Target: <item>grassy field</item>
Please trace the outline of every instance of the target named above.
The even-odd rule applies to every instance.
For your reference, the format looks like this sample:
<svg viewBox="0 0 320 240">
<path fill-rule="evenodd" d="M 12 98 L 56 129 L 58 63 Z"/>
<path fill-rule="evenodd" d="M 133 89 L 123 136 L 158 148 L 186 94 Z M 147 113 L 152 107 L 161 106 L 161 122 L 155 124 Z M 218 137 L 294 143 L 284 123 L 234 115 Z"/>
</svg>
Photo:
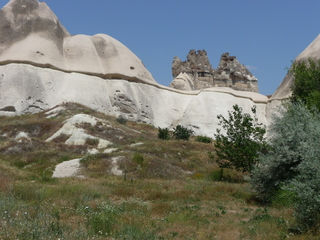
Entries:
<svg viewBox="0 0 320 240">
<path fill-rule="evenodd" d="M 121 123 L 115 118 L 98 113 L 79 105 L 67 104 L 65 110 L 55 117 L 48 119 L 44 113 L 14 117 L 0 117 L 0 239 L 149 239 L 298 239 L 320 239 L 312 234 L 297 235 L 289 230 L 295 225 L 292 208 L 279 201 L 270 206 L 261 206 L 245 180 L 248 176 L 226 169 L 221 177 L 221 171 L 209 154 L 214 148 L 213 144 L 196 142 L 194 137 L 190 141 L 168 140 L 158 140 L 157 129 L 149 125 L 131 122 Z M 94 126 L 81 125 L 88 133 L 111 141 L 116 151 L 106 154 L 86 155 L 88 150 L 96 145 L 96 141 L 87 141 L 84 146 L 70 146 L 63 143 L 68 136 L 63 136 L 52 143 L 44 141 L 59 129 L 67 118 L 80 112 L 96 116 L 108 122 L 108 126 L 98 124 Z M 81 157 L 82 172 L 83 178 L 66 178 L 56 179 L 50 178 L 57 163 Z M 114 158 L 118 159 L 119 168 L 124 174 L 120 176 L 113 176 L 110 169 Z M 14 139 L 19 132 L 26 132 L 30 139 Z"/>
</svg>

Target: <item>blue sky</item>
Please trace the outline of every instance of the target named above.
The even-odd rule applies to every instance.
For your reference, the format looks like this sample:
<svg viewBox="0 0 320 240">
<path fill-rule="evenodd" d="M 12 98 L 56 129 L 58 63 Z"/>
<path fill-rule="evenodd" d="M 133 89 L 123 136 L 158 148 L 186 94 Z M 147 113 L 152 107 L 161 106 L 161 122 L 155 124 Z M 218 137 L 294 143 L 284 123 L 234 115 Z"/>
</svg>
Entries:
<svg viewBox="0 0 320 240">
<path fill-rule="evenodd" d="M 172 80 L 171 65 L 175 55 L 184 61 L 190 49 L 205 49 L 213 68 L 217 67 L 222 53 L 229 52 L 231 56 L 236 56 L 241 63 L 249 67 L 251 72 L 258 78 L 259 92 L 266 95 L 273 93 L 282 81 L 291 62 L 299 54 L 318 36 L 320 19 L 320 0 L 269 0 L 265 1 L 253 0 L 101 0 L 89 1 L 85 0 L 47 0 L 45 1 L 72 35 L 79 34 L 93 35 L 99 33 L 105 33 L 115 38 L 124 44 L 140 58 L 158 83 L 168 86 Z M 0 0 L 1 7 L 6 4 L 9 0 Z"/>
</svg>

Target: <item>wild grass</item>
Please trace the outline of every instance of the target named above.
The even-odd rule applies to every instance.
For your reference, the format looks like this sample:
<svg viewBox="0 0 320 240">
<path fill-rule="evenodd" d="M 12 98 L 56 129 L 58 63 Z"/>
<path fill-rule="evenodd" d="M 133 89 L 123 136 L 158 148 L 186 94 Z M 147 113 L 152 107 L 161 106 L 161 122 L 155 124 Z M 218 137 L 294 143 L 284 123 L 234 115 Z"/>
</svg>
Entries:
<svg viewBox="0 0 320 240">
<path fill-rule="evenodd" d="M 0 216 L 2 220 L 0 224 L 0 237 L 6 239 L 48 239 L 53 238 L 76 239 L 169 239 L 283 239 L 290 236 L 290 239 L 303 239 L 308 235 L 290 235 L 288 228 L 293 221 L 292 210 L 285 208 L 261 207 L 255 204 L 248 204 L 245 199 L 252 194 L 245 183 L 240 184 L 220 182 L 212 182 L 204 180 L 168 180 L 158 179 L 126 181 L 118 177 L 109 176 L 106 180 L 88 179 L 60 179 L 50 184 L 36 182 L 32 184 L 21 181 L 16 182 L 10 192 L 2 191 L 0 205 Z M 312 239 L 318 239 L 315 235 Z"/>
<path fill-rule="evenodd" d="M 293 213 L 292 202 L 285 200 L 289 193 L 284 192 L 274 199 L 274 204 L 269 206 L 260 205 L 255 199 L 255 195 L 241 173 L 230 170 L 221 171 L 208 153 L 213 150 L 213 143 L 198 142 L 192 137 L 190 141 L 172 140 L 165 141 L 157 139 L 157 128 L 145 124 L 129 122 L 125 124 L 118 123 L 116 118 L 107 117 L 81 106 L 70 104 L 66 110 L 53 119 L 46 119 L 44 114 L 10 118 L 0 117 L 0 239 L 149 239 L 287 239 L 320 239 L 318 236 L 310 234 L 297 234 L 289 230 L 295 225 Z M 67 146 L 59 141 L 47 143 L 43 141 L 49 134 L 42 130 L 42 126 L 53 134 L 67 117 L 78 112 L 85 112 L 107 120 L 115 130 L 99 125 L 87 130 L 106 138 L 111 137 L 118 140 L 114 142 L 118 150 L 107 154 L 86 155 L 88 144 L 84 146 Z M 82 157 L 82 174 L 86 178 L 75 178 L 53 179 L 51 176 L 56 163 Z M 119 167 L 126 174 L 126 178 L 109 174 L 113 158 L 117 158 Z M 32 132 L 31 140 L 15 141 L 14 137 L 18 131 Z M 37 127 L 33 123 L 40 124 L 40 130 L 36 132 Z M 144 144 L 130 146 L 140 141 Z"/>
</svg>

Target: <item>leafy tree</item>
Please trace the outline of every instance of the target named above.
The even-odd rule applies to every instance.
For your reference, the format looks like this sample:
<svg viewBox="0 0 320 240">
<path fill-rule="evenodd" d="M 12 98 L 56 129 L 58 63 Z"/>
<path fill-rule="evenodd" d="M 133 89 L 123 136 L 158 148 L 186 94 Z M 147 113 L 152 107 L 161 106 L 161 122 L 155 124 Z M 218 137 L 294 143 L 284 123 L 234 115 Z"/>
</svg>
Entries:
<svg viewBox="0 0 320 240">
<path fill-rule="evenodd" d="M 264 136 L 266 132 L 265 127 L 259 123 L 257 118 L 242 112 L 242 109 L 237 105 L 233 105 L 233 111 L 228 111 L 228 118 L 226 118 L 221 115 L 218 116 L 219 124 L 224 130 L 225 134 L 222 133 L 221 129 L 217 129 L 217 133 L 215 135 L 215 152 L 218 158 L 217 161 L 221 168 L 233 168 L 241 172 L 251 171 L 253 167 L 258 161 L 259 154 L 267 149 L 267 143 Z M 255 106 L 251 109 L 254 116 L 256 113 L 256 107 Z"/>
<path fill-rule="evenodd" d="M 192 135 L 193 131 L 187 128 L 180 125 L 178 125 L 172 130 L 174 130 L 173 133 L 174 138 L 177 139 L 185 140 L 189 140 L 190 136 Z"/>
<path fill-rule="evenodd" d="M 292 73 L 294 78 L 292 88 L 292 94 L 291 101 L 295 103 L 299 101 L 306 105 L 310 110 L 314 105 L 320 111 L 320 60 L 314 60 L 310 58 L 305 61 L 294 62 L 291 67 L 289 71 Z"/>
<path fill-rule="evenodd" d="M 252 187 L 256 190 L 260 198 L 268 202 L 278 194 L 282 190 L 288 190 L 294 193 L 295 199 L 295 215 L 300 230 L 319 229 L 320 221 L 320 148 L 319 140 L 320 138 L 320 115 L 315 109 L 311 110 L 301 103 L 295 103 L 288 106 L 285 112 L 280 116 L 275 117 L 270 128 L 270 143 L 271 147 L 267 154 L 261 156 L 260 161 L 256 168 L 252 171 L 251 180 Z"/>
</svg>

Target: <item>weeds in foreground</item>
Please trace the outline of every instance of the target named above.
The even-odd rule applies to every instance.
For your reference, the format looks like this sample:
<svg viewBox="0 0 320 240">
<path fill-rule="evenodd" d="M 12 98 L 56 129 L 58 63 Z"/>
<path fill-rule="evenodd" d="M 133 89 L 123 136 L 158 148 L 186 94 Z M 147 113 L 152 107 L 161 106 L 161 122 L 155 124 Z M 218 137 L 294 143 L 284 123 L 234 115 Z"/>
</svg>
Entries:
<svg viewBox="0 0 320 240">
<path fill-rule="evenodd" d="M 120 177 L 110 177 L 106 179 L 61 179 L 51 183 L 23 183 L 16 182 L 10 191 L 1 191 L 0 196 L 0 238 L 7 239 L 109 239 L 227 239 L 279 239 L 283 239 L 290 236 L 290 239 L 303 239 L 309 235 L 292 235 L 288 230 L 294 221 L 291 208 L 260 207 L 255 204 L 249 204 L 245 201 L 252 195 L 246 183 L 237 183 L 215 182 L 204 180 L 162 180 L 150 179 L 125 181 Z"/>
<path fill-rule="evenodd" d="M 313 234 L 299 234 L 289 232 L 294 223 L 293 211 L 290 201 L 286 201 L 280 196 L 288 196 L 287 191 L 274 200 L 274 204 L 264 208 L 258 202 L 247 184 L 243 179 L 244 175 L 228 169 L 221 171 L 207 153 L 213 151 L 213 143 L 197 142 L 196 137 L 191 137 L 190 141 L 169 140 L 164 141 L 157 139 L 157 129 L 149 125 L 130 122 L 119 124 L 115 118 L 108 117 L 108 122 L 116 127 L 104 126 L 100 125 L 88 130 L 100 137 L 110 137 L 118 149 L 115 153 L 88 155 L 81 162 L 85 179 L 68 178 L 64 179 L 51 179 L 52 169 L 57 163 L 84 156 L 87 150 L 85 146 L 67 146 L 61 143 L 66 136 L 61 136 L 60 141 L 49 143 L 42 142 L 48 134 L 44 130 L 38 131 L 33 122 L 41 123 L 41 115 L 32 115 L 25 118 L 14 117 L 12 123 L 5 118 L 0 118 L 0 127 L 6 131 L 0 140 L 0 239 L 140 239 L 279 239 L 320 239 Z M 84 112 L 84 108 L 71 103 L 71 107 L 53 119 L 45 120 L 44 128 L 54 132 L 58 124 L 64 120 L 72 113 Z M 31 140 L 18 145 L 11 141 L 19 130 L 23 130 L 24 121 L 32 134 Z M 117 177 L 110 175 L 110 168 L 114 158 L 119 159 L 119 169 L 128 172 L 127 182 L 122 176 Z M 103 118 L 101 114 L 87 110 L 85 112 Z M 143 141 L 142 145 L 130 146 L 130 143 Z M 97 142 L 86 142 L 90 146 L 95 146 Z M 20 124 L 18 129 L 13 124 Z"/>
</svg>

